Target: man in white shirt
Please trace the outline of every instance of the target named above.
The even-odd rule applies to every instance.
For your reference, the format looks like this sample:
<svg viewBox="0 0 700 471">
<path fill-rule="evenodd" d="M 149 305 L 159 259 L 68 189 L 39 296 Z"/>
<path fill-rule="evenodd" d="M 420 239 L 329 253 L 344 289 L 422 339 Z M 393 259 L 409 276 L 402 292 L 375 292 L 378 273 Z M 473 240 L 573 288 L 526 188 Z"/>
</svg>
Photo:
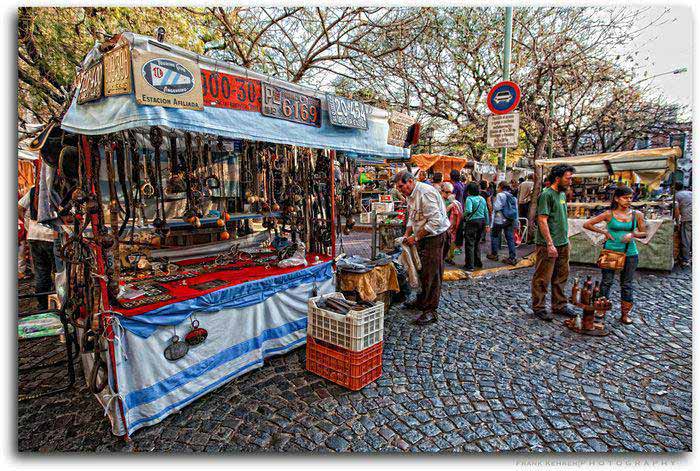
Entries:
<svg viewBox="0 0 700 471">
<path fill-rule="evenodd" d="M 407 227 L 404 237 L 407 245 L 417 244 L 422 267 L 420 274 L 421 290 L 415 301 L 405 306 L 420 310 L 421 314 L 414 322 L 419 325 L 424 325 L 437 321 L 437 309 L 441 292 L 442 278 L 444 270 L 444 259 L 449 245 L 447 241 L 447 232 L 450 227 L 450 223 L 441 194 L 431 185 L 415 181 L 411 172 L 401 171 L 394 178 L 395 186 L 407 199 L 408 210 Z"/>
<path fill-rule="evenodd" d="M 55 269 L 55 265 L 53 249 L 55 236 L 52 228 L 44 224 L 37 222 L 37 197 L 35 188 L 31 188 L 18 202 L 18 217 L 24 219 L 27 232 L 27 239 L 29 246 L 34 277 L 35 293 L 42 293 L 51 291 L 53 286 L 52 273 Z M 48 309 L 48 295 L 38 296 L 39 309 L 44 310 Z"/>
</svg>

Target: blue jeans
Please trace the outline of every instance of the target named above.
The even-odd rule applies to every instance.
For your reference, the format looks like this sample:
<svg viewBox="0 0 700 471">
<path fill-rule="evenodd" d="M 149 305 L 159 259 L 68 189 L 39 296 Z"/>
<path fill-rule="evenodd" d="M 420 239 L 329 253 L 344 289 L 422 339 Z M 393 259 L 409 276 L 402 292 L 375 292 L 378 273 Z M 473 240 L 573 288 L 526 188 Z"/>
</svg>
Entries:
<svg viewBox="0 0 700 471">
<path fill-rule="evenodd" d="M 623 269 L 620 272 L 620 280 L 621 300 L 628 302 L 633 302 L 633 281 L 635 272 L 638 264 L 638 255 L 628 256 L 627 255 Z M 602 279 L 600 289 L 600 295 L 609 299 L 609 295 L 615 276 L 615 270 L 602 269 Z"/>
<path fill-rule="evenodd" d="M 501 232 L 503 232 L 508 246 L 509 257 L 513 259 L 516 258 L 515 244 L 514 239 L 514 224 L 501 225 L 493 223 L 494 224 L 491 230 L 491 255 L 497 255 L 501 244 Z"/>
</svg>

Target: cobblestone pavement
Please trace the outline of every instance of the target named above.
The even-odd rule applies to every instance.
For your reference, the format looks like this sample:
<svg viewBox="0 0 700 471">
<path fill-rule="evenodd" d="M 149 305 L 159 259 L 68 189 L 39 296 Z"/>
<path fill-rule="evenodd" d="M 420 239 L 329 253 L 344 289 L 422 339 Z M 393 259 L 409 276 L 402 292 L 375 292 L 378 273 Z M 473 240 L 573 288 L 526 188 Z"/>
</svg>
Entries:
<svg viewBox="0 0 700 471">
<path fill-rule="evenodd" d="M 605 338 L 581 337 L 563 328 L 561 317 L 548 324 L 533 318 L 528 306 L 531 269 L 522 269 L 491 278 L 446 283 L 438 323 L 421 328 L 410 325 L 411 315 L 394 306 L 385 321 L 383 377 L 359 392 L 350 392 L 304 370 L 305 348 L 269 360 L 264 367 L 228 383 L 155 426 L 138 431 L 129 443 L 112 436 L 102 409 L 82 383 L 65 395 L 20 402 L 18 409 L 18 445 L 20 451 L 244 451 L 468 451 L 691 451 L 691 270 L 677 270 L 670 274 L 639 272 L 634 325 L 624 326 L 608 318 L 611 334 Z M 20 393 L 60 384 L 64 373 L 46 370 L 38 374 L 20 374 Z M 54 338 L 20 345 L 21 364 L 61 352 Z M 596 270 L 572 266 L 572 275 L 598 274 Z"/>
</svg>

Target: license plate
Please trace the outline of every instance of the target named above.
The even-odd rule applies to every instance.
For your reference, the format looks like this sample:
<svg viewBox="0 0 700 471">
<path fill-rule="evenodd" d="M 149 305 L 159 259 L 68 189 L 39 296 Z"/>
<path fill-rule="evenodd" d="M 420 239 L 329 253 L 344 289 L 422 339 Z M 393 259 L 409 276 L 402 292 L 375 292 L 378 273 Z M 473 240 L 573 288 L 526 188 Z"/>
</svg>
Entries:
<svg viewBox="0 0 700 471">
<path fill-rule="evenodd" d="M 103 81 L 103 67 L 101 62 L 100 62 L 85 70 L 81 76 L 79 93 L 78 94 L 77 103 L 81 104 L 96 100 L 102 97 Z"/>
<path fill-rule="evenodd" d="M 109 52 L 105 53 L 103 60 L 104 66 L 104 96 L 110 96 L 128 94 L 132 93 L 131 56 L 128 44 L 116 48 Z"/>
</svg>

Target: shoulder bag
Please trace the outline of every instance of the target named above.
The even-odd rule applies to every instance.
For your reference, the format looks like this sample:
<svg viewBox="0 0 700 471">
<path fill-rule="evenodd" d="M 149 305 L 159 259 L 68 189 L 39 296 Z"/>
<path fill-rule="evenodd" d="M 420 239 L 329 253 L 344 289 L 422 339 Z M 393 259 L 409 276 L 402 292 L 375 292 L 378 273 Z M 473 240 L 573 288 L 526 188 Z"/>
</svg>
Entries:
<svg viewBox="0 0 700 471">
<path fill-rule="evenodd" d="M 601 251 L 596 264 L 602 269 L 615 270 L 622 270 L 624 267 L 626 259 L 626 255 L 630 241 L 625 245 L 625 249 L 622 252 L 611 250 L 604 248 Z M 632 211 L 633 219 L 632 233 L 634 233 L 636 226 L 636 212 Z"/>
</svg>

